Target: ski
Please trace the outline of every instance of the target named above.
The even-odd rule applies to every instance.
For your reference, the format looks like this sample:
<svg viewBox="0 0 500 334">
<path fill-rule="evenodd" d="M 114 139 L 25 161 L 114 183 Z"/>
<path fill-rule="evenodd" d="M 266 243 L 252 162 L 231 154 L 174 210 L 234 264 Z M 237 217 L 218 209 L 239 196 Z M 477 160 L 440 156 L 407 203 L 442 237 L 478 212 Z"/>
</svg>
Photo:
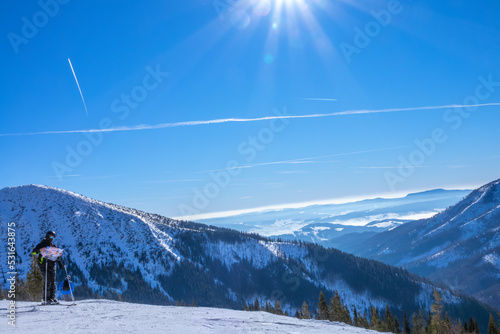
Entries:
<svg viewBox="0 0 500 334">
<path fill-rule="evenodd" d="M 38 305 L 41 306 L 55 306 L 57 305 L 61 306 L 65 306 L 69 307 L 71 306 L 75 306 L 78 304 L 74 303 L 70 304 L 60 303 L 42 303 Z"/>
</svg>

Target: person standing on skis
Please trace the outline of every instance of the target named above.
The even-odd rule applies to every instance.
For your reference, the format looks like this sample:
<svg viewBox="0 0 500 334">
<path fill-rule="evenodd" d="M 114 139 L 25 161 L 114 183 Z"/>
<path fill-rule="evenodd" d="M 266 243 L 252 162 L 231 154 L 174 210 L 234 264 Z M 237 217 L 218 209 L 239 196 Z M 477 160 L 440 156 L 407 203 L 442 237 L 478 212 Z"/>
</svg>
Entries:
<svg viewBox="0 0 500 334">
<path fill-rule="evenodd" d="M 56 261 L 46 260 L 40 253 L 40 250 L 47 247 L 57 247 L 53 242 L 56 235 L 55 231 L 50 231 L 46 233 L 45 238 L 33 249 L 32 254 L 38 257 L 38 263 L 41 274 L 44 281 L 44 284 L 47 288 L 47 296 L 45 296 L 45 288 L 43 291 L 43 300 L 50 304 L 57 304 L 58 302 L 56 298 L 56 272 L 55 265 L 57 261 L 60 268 L 64 270 L 64 264 L 59 256 Z"/>
</svg>

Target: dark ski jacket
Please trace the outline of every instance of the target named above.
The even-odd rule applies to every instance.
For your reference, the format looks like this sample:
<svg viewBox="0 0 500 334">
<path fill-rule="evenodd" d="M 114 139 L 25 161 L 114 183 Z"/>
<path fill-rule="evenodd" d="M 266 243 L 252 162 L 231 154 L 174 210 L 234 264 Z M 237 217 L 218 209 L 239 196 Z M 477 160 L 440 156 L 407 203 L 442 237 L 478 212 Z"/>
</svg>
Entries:
<svg viewBox="0 0 500 334">
<path fill-rule="evenodd" d="M 38 261 L 39 265 L 44 264 L 45 260 L 39 251 L 43 248 L 50 247 L 58 247 L 54 244 L 53 244 L 51 240 L 43 239 L 34 249 L 33 247 L 32 253 L 33 255 L 38 256 Z M 63 263 L 60 257 L 55 261 L 47 260 L 48 261 L 47 265 L 55 265 L 55 262 L 58 262 L 59 266 L 63 268 Z"/>
</svg>

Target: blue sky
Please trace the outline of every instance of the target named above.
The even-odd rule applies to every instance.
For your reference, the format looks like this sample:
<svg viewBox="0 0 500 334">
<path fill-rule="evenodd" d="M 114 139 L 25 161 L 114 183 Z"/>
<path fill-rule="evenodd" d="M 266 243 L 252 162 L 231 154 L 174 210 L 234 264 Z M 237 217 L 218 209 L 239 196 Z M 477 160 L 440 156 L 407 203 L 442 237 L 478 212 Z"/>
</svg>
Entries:
<svg viewBox="0 0 500 334">
<path fill-rule="evenodd" d="M 66 189 L 101 200 L 174 217 L 346 198 L 390 196 L 433 188 L 471 188 L 499 178 L 500 66 L 499 1 L 483 1 L 480 6 L 470 1 L 455 0 L 347 1 L 306 0 L 174 1 L 43 1 L 26 3 L 10 2 L 1 5 L 1 47 L 0 152 L 0 187 L 28 184 L 42 184 Z M 68 60 L 70 58 L 88 110 L 88 117 Z"/>
</svg>

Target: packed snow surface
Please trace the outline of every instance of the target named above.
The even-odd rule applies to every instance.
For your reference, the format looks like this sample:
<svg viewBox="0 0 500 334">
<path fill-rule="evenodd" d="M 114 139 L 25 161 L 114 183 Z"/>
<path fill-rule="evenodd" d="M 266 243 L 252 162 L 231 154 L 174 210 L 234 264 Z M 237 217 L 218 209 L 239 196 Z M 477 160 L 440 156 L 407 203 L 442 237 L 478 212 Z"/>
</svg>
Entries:
<svg viewBox="0 0 500 334">
<path fill-rule="evenodd" d="M 297 333 L 375 333 L 375 332 L 334 322 L 313 320 L 300 320 L 292 317 L 280 316 L 264 312 L 255 312 L 199 307 L 186 307 L 158 306 L 103 300 L 91 300 L 79 301 L 76 306 L 64 306 L 60 305 L 40 306 L 36 303 L 28 302 L 16 302 L 16 327 L 8 324 L 9 300 L 0 300 L 0 333 L 27 333 L 31 334 L 40 333 L 107 333 L 189 333 L 201 334 L 210 333 L 271 333 L 275 334 L 286 333 L 290 334 Z"/>
</svg>

